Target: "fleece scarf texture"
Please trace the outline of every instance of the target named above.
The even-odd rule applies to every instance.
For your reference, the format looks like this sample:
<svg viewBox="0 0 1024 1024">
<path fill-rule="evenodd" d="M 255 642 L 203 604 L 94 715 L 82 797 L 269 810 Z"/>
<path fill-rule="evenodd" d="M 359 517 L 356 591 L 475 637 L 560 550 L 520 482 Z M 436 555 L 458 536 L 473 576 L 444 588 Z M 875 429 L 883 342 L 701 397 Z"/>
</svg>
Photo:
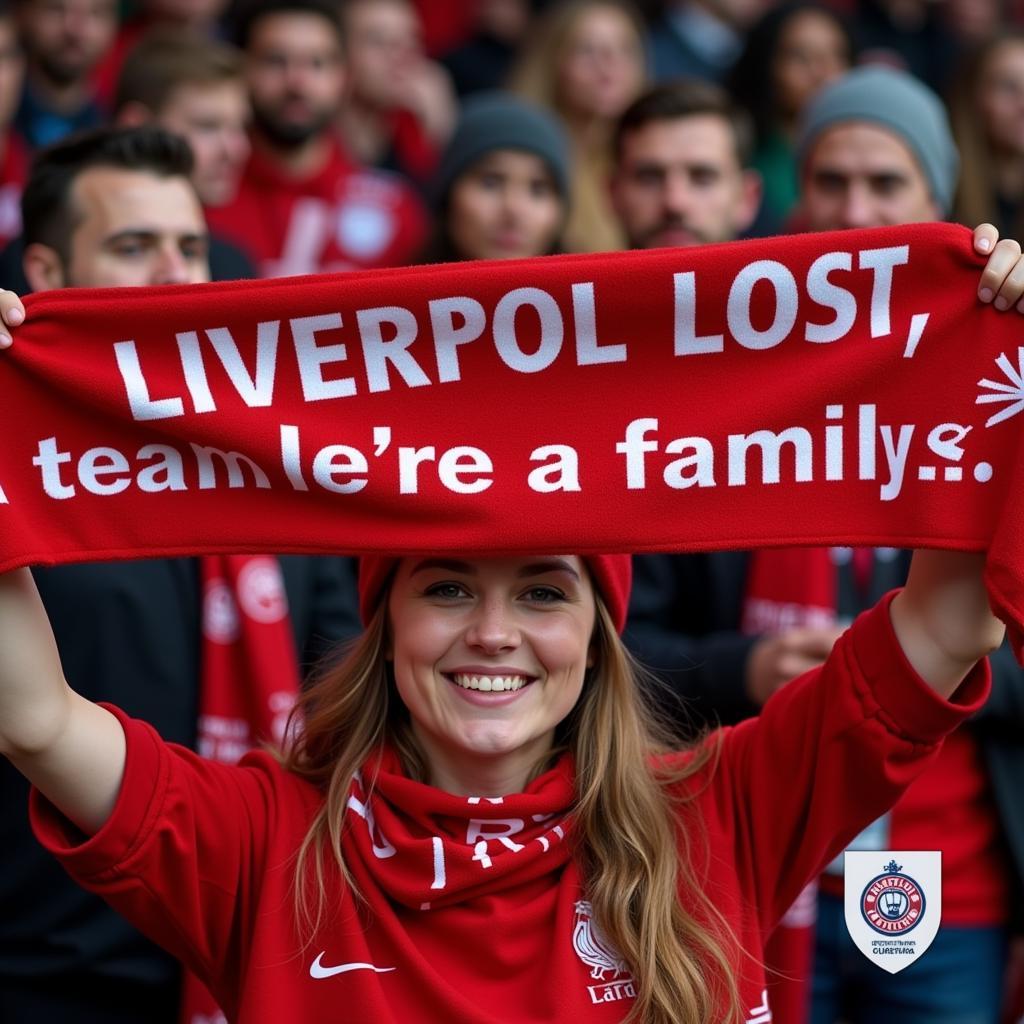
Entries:
<svg viewBox="0 0 1024 1024">
<path fill-rule="evenodd" d="M 569 812 L 575 801 L 572 759 L 564 754 L 554 767 L 529 784 L 523 792 L 499 798 L 466 797 L 449 794 L 405 777 L 395 751 L 389 750 L 357 776 L 348 805 L 350 811 L 366 819 L 368 827 L 347 829 L 343 834 L 343 852 L 362 891 L 384 890 L 389 899 L 412 910 L 441 909 L 551 875 L 569 859 Z"/>
<path fill-rule="evenodd" d="M 7 412 L 0 466 L 0 570 L 23 564 L 220 552 L 591 553 L 816 545 L 933 546 L 988 552 L 986 579 L 994 609 L 1014 625 L 1024 619 L 1024 497 L 1020 427 L 1024 420 L 1024 320 L 977 301 L 981 265 L 962 226 L 930 224 L 759 240 L 711 247 L 423 267 L 279 280 L 126 290 L 60 291 L 32 297 L 14 349 L 0 358 L 0 384 Z"/>
</svg>

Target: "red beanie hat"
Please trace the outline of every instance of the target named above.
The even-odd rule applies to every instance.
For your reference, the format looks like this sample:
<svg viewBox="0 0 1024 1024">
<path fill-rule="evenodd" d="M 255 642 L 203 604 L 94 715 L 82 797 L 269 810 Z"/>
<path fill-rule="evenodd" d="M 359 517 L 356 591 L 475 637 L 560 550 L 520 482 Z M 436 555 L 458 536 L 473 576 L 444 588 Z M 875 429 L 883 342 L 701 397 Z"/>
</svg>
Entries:
<svg viewBox="0 0 1024 1024">
<path fill-rule="evenodd" d="M 582 556 L 619 632 L 623 631 L 625 625 L 631 586 L 631 557 L 627 555 L 589 555 Z M 360 614 L 364 624 L 372 617 L 390 575 L 398 561 L 395 556 L 365 555 L 360 558 L 358 583 Z"/>
</svg>

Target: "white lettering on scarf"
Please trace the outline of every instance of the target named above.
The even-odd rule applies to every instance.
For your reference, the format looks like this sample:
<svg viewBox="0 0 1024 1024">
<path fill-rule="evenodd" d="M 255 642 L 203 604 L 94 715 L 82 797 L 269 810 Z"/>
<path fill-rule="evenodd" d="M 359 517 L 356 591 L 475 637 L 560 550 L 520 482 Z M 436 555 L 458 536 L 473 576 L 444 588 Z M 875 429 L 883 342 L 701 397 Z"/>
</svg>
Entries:
<svg viewBox="0 0 1024 1024">
<path fill-rule="evenodd" d="M 385 859 L 395 855 L 398 851 L 384 836 L 377 825 L 371 807 L 359 799 L 353 792 L 348 799 L 347 806 L 363 819 L 366 823 L 374 855 L 379 859 Z M 358 772 L 353 779 L 362 788 L 363 784 L 361 776 Z"/>
<path fill-rule="evenodd" d="M 513 852 L 518 852 L 526 847 L 513 841 L 510 837 L 523 832 L 526 823 L 519 818 L 484 820 L 480 819 L 470 819 L 468 823 L 466 843 L 474 846 L 473 860 L 480 862 L 483 868 L 490 868 L 492 864 L 488 851 L 488 840 L 495 840 Z"/>
<path fill-rule="evenodd" d="M 112 346 L 131 414 L 139 422 L 216 411 L 228 397 L 229 387 L 248 408 L 269 408 L 289 385 L 279 386 L 277 369 L 289 362 L 297 371 L 306 404 L 404 388 L 413 389 L 462 380 L 461 348 L 490 343 L 498 360 L 514 372 L 531 375 L 549 370 L 569 348 L 577 366 L 627 362 L 627 343 L 599 342 L 596 287 L 593 281 L 571 282 L 571 305 L 540 287 L 515 287 L 498 297 L 489 313 L 477 299 L 463 295 L 433 297 L 427 301 L 429 316 L 395 305 L 358 309 L 344 319 L 338 310 L 309 316 L 265 320 L 234 328 L 255 334 L 255 349 L 225 326 L 213 323 L 176 332 L 179 380 L 160 375 L 160 389 L 174 389 L 157 397 L 152 390 L 158 377 L 147 378 L 135 339 L 120 340 Z M 868 310 L 853 292 L 832 280 L 830 275 L 853 273 L 854 252 L 826 252 L 812 264 L 802 284 L 785 264 L 774 260 L 756 260 L 739 269 L 728 287 L 725 309 L 714 309 L 710 298 L 697 301 L 697 271 L 673 273 L 674 356 L 683 357 L 721 354 L 733 343 L 749 351 L 769 351 L 796 337 L 813 344 L 831 344 L 850 335 L 859 319 L 869 319 L 871 338 L 890 336 L 894 269 L 909 262 L 909 245 L 859 250 L 856 268 L 873 274 Z M 828 322 L 799 321 L 803 295 L 834 314 Z M 771 323 L 761 324 L 754 292 L 771 291 Z M 697 312 L 729 330 L 713 334 L 697 335 Z M 928 314 L 916 314 L 908 341 L 909 351 L 919 342 Z M 220 368 L 211 378 L 208 365 Z"/>
</svg>

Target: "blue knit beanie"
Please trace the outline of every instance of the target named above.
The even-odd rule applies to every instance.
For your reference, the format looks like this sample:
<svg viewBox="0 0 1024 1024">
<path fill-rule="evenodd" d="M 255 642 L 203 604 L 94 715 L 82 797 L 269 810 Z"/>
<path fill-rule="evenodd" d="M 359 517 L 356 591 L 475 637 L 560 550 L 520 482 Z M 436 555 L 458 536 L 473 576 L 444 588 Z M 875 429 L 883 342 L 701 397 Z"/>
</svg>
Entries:
<svg viewBox="0 0 1024 1024">
<path fill-rule="evenodd" d="M 564 200 L 569 199 L 569 159 L 568 146 L 562 129 L 553 115 L 508 93 L 488 92 L 473 95 L 464 102 L 455 131 L 442 155 L 430 191 L 436 206 L 442 206 L 455 180 L 472 164 L 495 150 L 508 149 L 524 151 L 540 157 L 550 170 L 558 190 Z"/>
<path fill-rule="evenodd" d="M 959 170 L 959 158 L 943 104 L 935 93 L 910 74 L 882 66 L 867 66 L 851 71 L 822 89 L 805 110 L 797 137 L 798 166 L 803 166 L 814 144 L 820 135 L 837 124 L 850 121 L 866 121 L 887 129 L 904 141 L 916 158 L 929 184 L 931 193 L 945 216 L 950 212 Z"/>
</svg>

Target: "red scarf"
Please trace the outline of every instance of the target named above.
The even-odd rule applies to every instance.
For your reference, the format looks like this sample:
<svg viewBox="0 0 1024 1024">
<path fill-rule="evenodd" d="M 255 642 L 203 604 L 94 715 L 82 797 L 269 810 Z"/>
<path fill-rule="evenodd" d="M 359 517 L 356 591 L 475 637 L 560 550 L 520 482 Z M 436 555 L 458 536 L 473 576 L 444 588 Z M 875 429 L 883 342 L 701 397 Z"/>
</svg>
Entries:
<svg viewBox="0 0 1024 1024">
<path fill-rule="evenodd" d="M 976 300 L 981 265 L 964 227 L 935 224 L 799 236 L 709 247 L 402 269 L 320 277 L 144 289 L 53 292 L 31 297 L 17 346 L 0 360 L 6 426 L 0 458 L 0 569 L 28 563 L 225 551 L 543 551 L 687 550 L 795 545 L 941 546 L 989 552 L 987 579 L 994 608 L 1014 622 L 1024 618 L 1024 458 L 1019 446 L 1024 408 L 1024 326 L 1017 313 L 1000 313 Z"/>
<path fill-rule="evenodd" d="M 263 742 L 282 743 L 287 720 L 299 691 L 299 675 L 280 565 L 273 556 L 205 556 L 200 563 L 203 606 L 199 735 L 198 750 L 203 756 L 226 763 L 236 763 L 244 753 Z"/>
<path fill-rule="evenodd" d="M 395 753 L 388 751 L 376 765 L 367 765 L 354 782 L 347 809 L 355 826 L 343 831 L 343 855 L 361 892 L 380 890 L 393 902 L 416 910 L 456 905 L 508 886 L 520 885 L 559 871 L 569 859 L 568 813 L 575 800 L 571 757 L 565 756 L 520 793 L 497 798 L 455 796 L 405 777 Z"/>
<path fill-rule="evenodd" d="M 198 750 L 203 756 L 226 763 L 235 763 L 249 750 L 264 742 L 282 744 L 289 715 L 299 692 L 299 675 L 280 565 L 274 556 L 206 555 L 200 561 L 203 615 Z M 193 974 L 185 972 L 181 1016 L 182 1024 L 213 1024 L 224 1019 L 212 995 Z"/>
<path fill-rule="evenodd" d="M 743 607 L 741 630 L 746 634 L 779 633 L 799 627 L 820 627 L 833 625 L 836 621 L 836 571 L 829 548 L 813 547 L 809 548 L 770 548 L 752 552 Z"/>
</svg>

